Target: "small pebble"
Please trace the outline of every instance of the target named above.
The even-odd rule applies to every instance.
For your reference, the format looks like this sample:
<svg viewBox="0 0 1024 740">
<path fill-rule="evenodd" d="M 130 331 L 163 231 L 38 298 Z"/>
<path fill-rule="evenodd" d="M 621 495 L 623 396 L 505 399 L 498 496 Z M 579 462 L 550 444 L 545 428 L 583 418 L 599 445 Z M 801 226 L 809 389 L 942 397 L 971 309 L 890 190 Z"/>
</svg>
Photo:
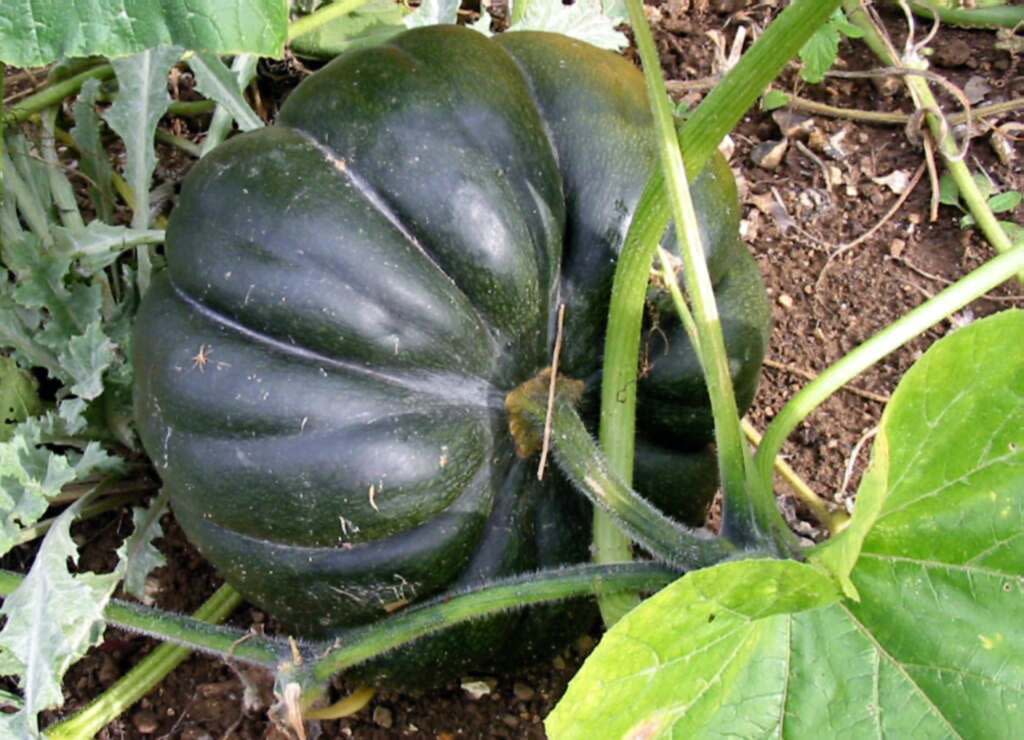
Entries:
<svg viewBox="0 0 1024 740">
<path fill-rule="evenodd" d="M 751 161 L 757 166 L 767 170 L 774 170 L 780 165 L 787 150 L 788 144 L 785 140 L 779 141 L 769 140 L 759 144 L 753 148 L 750 154 Z"/>
<path fill-rule="evenodd" d="M 460 685 L 463 690 L 473 699 L 479 699 L 491 693 L 492 689 L 490 685 L 485 681 L 468 679 L 463 679 Z"/>
<path fill-rule="evenodd" d="M 962 39 L 954 39 L 951 41 L 938 45 L 933 56 L 933 59 L 937 66 L 948 68 L 963 66 L 970 60 L 972 53 L 971 47 Z"/>
<path fill-rule="evenodd" d="M 894 258 L 899 258 L 906 247 L 906 242 L 902 239 L 894 239 L 890 245 L 890 255 Z"/>
<path fill-rule="evenodd" d="M 512 728 L 518 727 L 519 723 L 519 718 L 513 715 L 509 714 L 503 714 L 501 718 L 502 722 L 506 725 Z"/>
<path fill-rule="evenodd" d="M 135 713 L 132 717 L 132 723 L 136 730 L 141 734 L 147 735 L 152 734 L 158 729 L 159 725 L 158 719 L 154 713 L 150 711 L 143 710 Z"/>
<path fill-rule="evenodd" d="M 531 687 L 521 682 L 516 682 L 513 688 L 513 692 L 516 698 L 522 701 L 527 702 L 533 699 L 535 695 L 535 690 Z"/>
<path fill-rule="evenodd" d="M 392 727 L 393 721 L 393 715 L 391 710 L 383 706 L 378 706 L 373 709 L 372 719 L 375 724 L 383 728 L 388 729 Z"/>
<path fill-rule="evenodd" d="M 794 299 L 786 293 L 781 293 L 778 298 L 778 302 L 783 308 L 788 309 L 792 308 L 794 304 Z"/>
<path fill-rule="evenodd" d="M 566 664 L 564 659 L 560 656 L 556 656 L 552 662 L 553 667 L 557 670 L 562 671 L 566 669 Z"/>
</svg>

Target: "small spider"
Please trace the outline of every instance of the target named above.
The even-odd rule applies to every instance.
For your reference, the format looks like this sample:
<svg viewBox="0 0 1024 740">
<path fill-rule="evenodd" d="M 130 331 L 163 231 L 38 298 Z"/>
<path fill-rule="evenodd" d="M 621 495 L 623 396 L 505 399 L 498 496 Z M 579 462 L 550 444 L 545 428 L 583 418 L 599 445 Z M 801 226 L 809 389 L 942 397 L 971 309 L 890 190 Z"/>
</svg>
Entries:
<svg viewBox="0 0 1024 740">
<path fill-rule="evenodd" d="M 198 353 L 192 358 L 193 364 L 193 368 L 198 368 L 202 372 L 204 371 L 209 359 L 209 357 L 212 352 L 212 348 L 205 344 L 202 344 L 199 349 Z"/>
</svg>

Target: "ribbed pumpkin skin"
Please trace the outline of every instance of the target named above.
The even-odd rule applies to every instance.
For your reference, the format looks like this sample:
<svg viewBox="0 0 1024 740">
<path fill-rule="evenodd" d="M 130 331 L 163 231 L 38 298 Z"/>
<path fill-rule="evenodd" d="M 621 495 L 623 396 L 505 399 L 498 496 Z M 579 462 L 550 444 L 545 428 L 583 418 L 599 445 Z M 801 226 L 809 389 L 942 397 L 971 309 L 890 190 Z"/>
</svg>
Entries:
<svg viewBox="0 0 1024 740">
<path fill-rule="evenodd" d="M 503 405 L 505 394 L 549 364 L 557 303 L 568 305 L 561 372 L 589 383 L 585 414 L 595 415 L 604 327 L 616 254 L 656 158 L 642 78 L 626 60 L 561 36 L 521 32 L 492 39 L 459 27 L 432 27 L 406 32 L 385 45 L 344 55 L 302 83 L 284 105 L 275 127 L 236 137 L 203 159 L 187 177 L 167 234 L 168 270 L 155 280 L 141 307 L 134 341 L 137 419 L 143 443 L 171 493 L 175 515 L 194 544 L 243 595 L 301 634 L 379 619 L 390 605 L 499 576 L 588 559 L 589 510 L 553 470 L 538 484 L 534 461 L 516 459 Z M 710 414 L 698 364 L 678 323 L 665 316 L 649 339 L 650 372 L 640 382 L 640 441 L 637 487 L 657 480 L 656 500 L 669 510 L 700 518 L 713 485 Z M 716 158 L 694 188 L 742 405 L 751 400 L 766 338 L 768 307 L 754 262 L 737 238 L 738 206 L 729 168 Z M 419 663 L 473 664 L 495 647 L 532 649 L 532 637 L 573 629 L 564 609 L 552 608 L 475 625 Z M 678 473 L 680 463 L 700 470 L 692 484 Z"/>
</svg>

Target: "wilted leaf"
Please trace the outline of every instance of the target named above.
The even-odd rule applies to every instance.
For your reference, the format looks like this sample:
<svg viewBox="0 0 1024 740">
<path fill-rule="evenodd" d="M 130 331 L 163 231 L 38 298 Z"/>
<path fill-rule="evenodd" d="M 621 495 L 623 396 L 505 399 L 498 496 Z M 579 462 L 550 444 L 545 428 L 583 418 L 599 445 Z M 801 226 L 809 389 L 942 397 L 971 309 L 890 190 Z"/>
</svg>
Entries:
<svg viewBox="0 0 1024 740">
<path fill-rule="evenodd" d="M 0 442 L 7 442 L 11 437 L 16 425 L 30 416 L 40 413 L 41 403 L 37 393 L 37 383 L 31 375 L 20 368 L 12 358 L 0 356 Z"/>
</svg>

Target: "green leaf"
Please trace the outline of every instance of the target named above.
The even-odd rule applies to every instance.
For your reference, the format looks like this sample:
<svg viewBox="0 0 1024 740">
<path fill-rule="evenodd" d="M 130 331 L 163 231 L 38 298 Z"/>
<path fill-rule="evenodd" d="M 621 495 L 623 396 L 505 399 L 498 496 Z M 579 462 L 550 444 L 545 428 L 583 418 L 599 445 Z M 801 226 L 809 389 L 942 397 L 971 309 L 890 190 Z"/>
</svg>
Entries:
<svg viewBox="0 0 1024 740">
<path fill-rule="evenodd" d="M 58 358 L 65 372 L 73 381 L 70 390 L 82 399 L 90 400 L 99 396 L 103 391 L 102 375 L 115 359 L 115 346 L 103 332 L 100 322 L 96 321 L 89 325 L 84 333 L 70 339 L 65 350 L 59 354 Z"/>
<path fill-rule="evenodd" d="M 403 21 L 406 12 L 403 6 L 391 0 L 372 0 L 349 14 L 335 18 L 316 29 L 293 39 L 289 48 L 301 55 L 328 58 L 334 57 L 346 50 L 383 43 L 406 28 Z M 488 29 L 490 16 L 484 7 L 481 19 L 487 19 Z"/>
<path fill-rule="evenodd" d="M 208 98 L 213 99 L 227 110 L 237 123 L 240 130 L 245 131 L 257 130 L 265 124 L 244 99 L 241 93 L 242 89 L 234 73 L 214 54 L 196 53 L 188 62 L 196 77 L 196 85 L 199 92 Z"/>
<path fill-rule="evenodd" d="M 864 33 L 859 27 L 849 22 L 842 10 L 838 8 L 828 21 L 819 28 L 800 51 L 799 55 L 804 64 L 800 74 L 804 80 L 813 84 L 821 83 L 825 75 L 838 59 L 839 45 L 842 36 L 857 38 L 863 37 Z"/>
<path fill-rule="evenodd" d="M 599 47 L 619 51 L 628 46 L 628 40 L 624 34 L 616 30 L 616 23 L 606 15 L 600 0 L 578 0 L 572 5 L 565 5 L 559 0 L 530 0 L 521 21 L 510 26 L 507 32 L 522 31 L 541 31 L 558 33 L 578 39 Z"/>
<path fill-rule="evenodd" d="M 59 364 L 55 355 L 46 348 L 39 345 L 36 340 L 38 336 L 38 327 L 42 319 L 40 312 L 26 309 L 18 305 L 14 298 L 14 287 L 10 282 L 0 277 L 0 347 L 12 350 L 13 354 L 24 366 L 46 368 L 51 377 L 58 378 L 60 374 Z"/>
<path fill-rule="evenodd" d="M 779 90 L 770 90 L 762 96 L 761 105 L 762 109 L 766 111 L 772 111 L 789 105 L 790 96 Z"/>
<path fill-rule="evenodd" d="M 79 398 L 62 402 L 57 412 L 50 411 L 44 416 L 32 417 L 18 425 L 8 441 L 0 442 L 0 557 L 16 544 L 22 528 L 34 525 L 46 510 L 50 499 L 58 495 L 65 484 L 97 474 L 117 473 L 124 466 L 122 461 L 109 455 L 95 442 L 90 442 L 81 454 L 70 452 L 63 454 L 53 452 L 42 445 L 52 440 L 61 440 L 80 433 L 86 425 L 83 415 L 86 403 Z"/>
<path fill-rule="evenodd" d="M 551 738 L 613 738 L 694 737 L 713 729 L 716 736 L 761 737 L 780 718 L 791 648 L 790 633 L 796 613 L 833 603 L 839 596 L 832 581 L 813 567 L 790 561 L 745 559 L 690 573 L 633 609 L 609 631 L 570 684 L 568 690 L 545 724 Z"/>
<path fill-rule="evenodd" d="M 28 574 L 16 590 L 6 597 L 0 612 L 7 620 L 0 634 L 0 649 L 3 653 L 0 668 L 8 674 L 17 676 L 24 698 L 24 705 L 18 713 L 0 715 L 0 729 L 5 729 L 8 737 L 39 737 L 37 713 L 63 704 L 61 681 L 68 668 L 101 640 L 105 626 L 103 611 L 121 576 L 121 569 L 102 575 L 90 572 L 74 575 L 68 571 L 68 559 L 77 564 L 78 552 L 70 533 L 70 525 L 88 498 L 80 499 L 61 514 L 47 534 Z"/>
<path fill-rule="evenodd" d="M 988 198 L 996 193 L 996 188 L 995 184 L 987 174 L 983 170 L 973 173 L 972 177 L 979 191 L 983 197 Z"/>
<path fill-rule="evenodd" d="M 113 221 L 114 195 L 112 185 L 112 170 L 108 156 L 101 139 L 101 121 L 95 106 L 101 83 L 95 79 L 90 79 L 84 83 L 73 107 L 75 125 L 70 132 L 79 150 L 79 165 L 83 174 L 89 179 L 89 190 L 92 201 L 97 210 L 97 214 L 102 221 L 109 223 Z"/>
<path fill-rule="evenodd" d="M 133 508 L 133 532 L 122 544 L 118 551 L 119 560 L 124 565 L 125 571 L 123 586 L 125 592 L 146 604 L 152 604 L 152 597 L 147 594 L 145 587 L 148 576 L 156 568 L 166 564 L 166 558 L 151 542 L 163 535 L 160 519 L 163 514 L 167 512 L 167 493 L 162 494 L 153 500 L 148 508 L 140 507 Z"/>
<path fill-rule="evenodd" d="M 578 675 L 547 725 L 554 737 L 632 736 L 843 737 L 1015 737 L 1024 700 L 1024 521 L 1024 370 L 1019 351 L 1024 344 L 1024 311 L 1010 310 L 975 322 L 935 343 L 903 378 L 883 416 L 872 462 L 850 526 L 831 543 L 816 548 L 806 569 L 820 566 L 848 579 L 860 602 L 847 599 L 824 607 L 805 598 L 777 608 L 764 594 L 811 582 L 782 570 L 772 577 L 723 570 L 735 566 L 755 567 L 747 560 L 691 574 L 643 604 L 612 629 Z"/>
<path fill-rule="evenodd" d="M 1024 244 L 1024 227 L 1014 222 L 1006 221 L 999 221 L 1000 225 L 1004 230 L 1016 247 Z"/>
<path fill-rule="evenodd" d="M 148 229 L 150 222 L 150 185 L 156 162 L 153 142 L 157 125 L 171 101 L 167 91 L 167 73 L 181 55 L 183 49 L 176 47 L 160 47 L 147 50 L 134 56 L 112 61 L 119 84 L 119 96 L 106 115 L 107 124 L 124 140 L 126 151 L 125 178 L 131 188 L 135 202 L 131 227 L 142 230 Z M 150 281 L 151 266 L 147 247 L 141 247 L 138 254 L 140 292 L 145 293 Z"/>
<path fill-rule="evenodd" d="M 99 305 L 97 301 L 94 312 L 86 297 L 80 294 L 80 287 L 74 292 L 64 284 L 71 264 L 71 258 L 67 255 L 43 249 L 42 243 L 34 234 L 23 233 L 22 238 L 4 245 L 3 256 L 7 267 L 16 274 L 17 282 L 11 296 L 20 306 L 30 309 L 45 309 L 49 317 L 51 336 L 56 335 L 58 347 L 69 337 L 84 330 L 85 326 L 98 315 Z"/>
<path fill-rule="evenodd" d="M 93 0 L 21 0 L 0 4 L 0 61 L 23 67 L 41 66 L 62 58 L 98 55 L 117 57 L 135 54 L 154 47 L 172 45 L 216 54 L 254 53 L 278 58 L 282 56 L 287 35 L 288 3 L 278 0 L 162 0 L 158 2 L 97 2 Z"/>
<path fill-rule="evenodd" d="M 993 196 L 988 200 L 988 204 L 993 213 L 1003 213 L 1014 210 L 1021 202 L 1024 197 L 1019 191 L 1007 191 Z"/>
<path fill-rule="evenodd" d="M 456 24 L 460 0 L 424 0 L 417 9 L 404 18 L 404 26 L 410 29 L 425 26 L 443 24 Z"/>
<path fill-rule="evenodd" d="M 841 35 L 839 31 L 831 21 L 823 25 L 806 43 L 800 50 L 799 55 L 803 63 L 800 74 L 803 79 L 812 84 L 820 83 L 837 60 Z"/>
<path fill-rule="evenodd" d="M 125 251 L 141 245 L 161 243 L 165 237 L 165 231 L 151 229 L 139 230 L 119 225 L 110 225 L 99 220 L 94 220 L 87 225 L 84 230 L 71 230 L 60 227 L 54 227 L 56 244 L 62 253 L 75 262 L 78 273 L 84 276 L 90 276 L 110 265 Z"/>
<path fill-rule="evenodd" d="M 40 413 L 42 404 L 37 393 L 38 385 L 33 377 L 18 366 L 13 358 L 0 356 L 0 442 L 7 442 L 13 434 L 15 426 L 29 417 Z"/>
<path fill-rule="evenodd" d="M 945 172 L 940 179 L 940 188 L 939 195 L 940 203 L 962 209 L 960 203 L 960 195 L 959 188 L 955 180 L 951 174 Z"/>
<path fill-rule="evenodd" d="M 1010 311 L 980 321 L 939 341 L 905 375 L 884 412 L 874 444 L 871 465 L 859 489 L 855 512 L 847 530 L 818 548 L 812 560 L 823 563 L 843 581 L 852 572 L 865 538 L 876 540 L 891 529 L 898 534 L 910 527 L 940 528 L 945 520 L 959 533 L 960 545 L 981 551 L 997 541 L 1018 536 L 998 520 L 993 521 L 993 501 L 1005 501 L 1008 506 L 1024 504 L 1024 416 L 1024 367 L 1006 359 L 1024 344 L 1024 312 Z M 1022 549 L 1021 569 L 1024 573 L 1024 532 L 1017 546 Z"/>
</svg>

